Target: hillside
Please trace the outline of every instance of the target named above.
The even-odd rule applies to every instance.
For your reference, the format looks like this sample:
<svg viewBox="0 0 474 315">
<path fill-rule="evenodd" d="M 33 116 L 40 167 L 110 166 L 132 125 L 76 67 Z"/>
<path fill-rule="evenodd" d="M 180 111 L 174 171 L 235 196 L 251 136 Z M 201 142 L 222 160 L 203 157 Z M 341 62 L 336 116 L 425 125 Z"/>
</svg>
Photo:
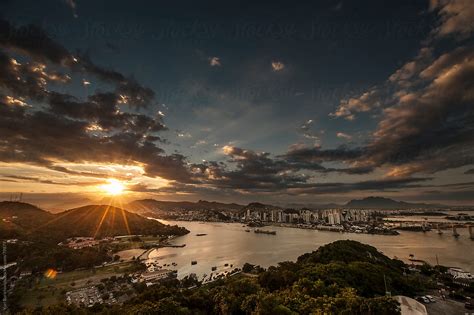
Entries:
<svg viewBox="0 0 474 315">
<path fill-rule="evenodd" d="M 54 219 L 47 224 L 43 229 L 60 231 L 69 237 L 74 236 L 96 236 L 98 237 L 137 234 L 170 235 L 183 235 L 189 232 L 186 229 L 175 226 L 171 226 L 165 225 L 157 221 L 147 219 L 141 216 L 116 207 L 104 205 L 91 205 L 73 209 L 57 214 Z"/>
<path fill-rule="evenodd" d="M 21 236 L 53 219 L 54 215 L 37 207 L 27 203 L 19 202 L 4 201 L 0 203 L 0 238 L 15 238 Z"/>
<path fill-rule="evenodd" d="M 104 205 L 91 205 L 69 210 L 56 214 L 52 214 L 27 203 L 13 202 L 0 202 L 0 238 L 34 237 L 39 234 L 46 236 L 51 239 L 61 239 L 74 236 L 98 236 L 96 237 L 136 234 L 167 235 L 182 235 L 188 233 L 186 229 L 175 226 L 171 226 L 165 225 L 157 221 L 147 219 L 141 216 L 116 207 Z"/>
</svg>

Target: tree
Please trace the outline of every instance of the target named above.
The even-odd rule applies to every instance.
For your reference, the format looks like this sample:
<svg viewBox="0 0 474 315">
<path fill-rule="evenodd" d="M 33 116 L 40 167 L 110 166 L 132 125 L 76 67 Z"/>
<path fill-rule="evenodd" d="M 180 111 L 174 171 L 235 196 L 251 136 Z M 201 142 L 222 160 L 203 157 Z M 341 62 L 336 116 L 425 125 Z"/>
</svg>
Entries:
<svg viewBox="0 0 474 315">
<path fill-rule="evenodd" d="M 242 271 L 246 273 L 249 273 L 253 271 L 254 267 L 255 266 L 249 263 L 245 263 L 243 266 Z"/>
</svg>

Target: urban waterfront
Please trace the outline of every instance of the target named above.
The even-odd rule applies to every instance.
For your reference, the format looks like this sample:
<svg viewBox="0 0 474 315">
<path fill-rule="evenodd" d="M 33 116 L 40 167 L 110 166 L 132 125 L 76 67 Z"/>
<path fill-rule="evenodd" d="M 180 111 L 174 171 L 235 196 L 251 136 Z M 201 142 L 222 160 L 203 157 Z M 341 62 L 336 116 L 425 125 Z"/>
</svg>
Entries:
<svg viewBox="0 0 474 315">
<path fill-rule="evenodd" d="M 408 263 L 409 254 L 413 254 L 415 259 L 424 260 L 431 264 L 436 264 L 436 254 L 440 265 L 460 267 L 469 272 L 474 272 L 474 242 L 469 237 L 468 229 L 463 228 L 458 230 L 460 237 L 456 239 L 449 232 L 439 236 L 435 230 L 424 233 L 420 232 L 401 231 L 397 236 L 343 233 L 284 227 L 270 226 L 264 229 L 277 231 L 276 235 L 256 234 L 252 229 L 246 233 L 247 227 L 240 223 L 185 222 L 181 221 L 161 221 L 164 223 L 186 227 L 191 232 L 187 235 L 175 238 L 171 243 L 176 245 L 186 244 L 185 248 L 161 248 L 152 250 L 149 255 L 150 261 L 157 261 L 160 265 L 176 263 L 173 269 L 178 269 L 178 277 L 181 278 L 191 273 L 195 273 L 199 276 L 214 274 L 230 271 L 237 267 L 241 268 L 245 262 L 267 267 L 282 261 L 294 261 L 302 254 L 313 251 L 321 246 L 337 240 L 349 239 L 372 245 L 391 258 L 396 257 Z M 191 261 L 197 261 L 196 265 L 191 265 Z M 211 267 L 217 267 L 215 271 L 211 271 Z M 207 234 L 202 236 L 196 234 Z"/>
</svg>

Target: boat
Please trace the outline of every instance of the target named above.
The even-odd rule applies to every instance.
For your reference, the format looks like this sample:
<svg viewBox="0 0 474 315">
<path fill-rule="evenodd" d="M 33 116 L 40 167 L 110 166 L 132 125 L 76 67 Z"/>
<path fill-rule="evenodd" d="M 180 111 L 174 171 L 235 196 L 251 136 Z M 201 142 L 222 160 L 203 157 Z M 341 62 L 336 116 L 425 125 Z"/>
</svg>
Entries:
<svg viewBox="0 0 474 315">
<path fill-rule="evenodd" d="M 218 268 L 215 266 L 214 266 L 210 269 L 213 271 L 214 271 Z"/>
<path fill-rule="evenodd" d="M 256 233 L 263 234 L 276 235 L 276 231 L 270 231 L 257 229 L 253 231 Z"/>
<path fill-rule="evenodd" d="M 197 261 L 191 261 L 191 265 L 196 265 L 197 263 Z"/>
<path fill-rule="evenodd" d="M 227 263 L 223 266 L 227 267 L 229 264 Z"/>
<path fill-rule="evenodd" d="M 245 230 L 246 232 L 250 232 L 250 230 L 248 229 Z"/>
<path fill-rule="evenodd" d="M 440 228 L 438 223 L 437 229 L 437 233 L 440 235 L 444 234 L 443 233 L 443 232 Z"/>
<path fill-rule="evenodd" d="M 196 236 L 205 236 L 208 234 L 204 233 L 200 233 L 196 234 Z"/>
<path fill-rule="evenodd" d="M 454 224 L 452 228 L 453 230 L 453 235 L 456 239 L 457 238 L 461 235 L 457 232 L 456 227 Z"/>
</svg>

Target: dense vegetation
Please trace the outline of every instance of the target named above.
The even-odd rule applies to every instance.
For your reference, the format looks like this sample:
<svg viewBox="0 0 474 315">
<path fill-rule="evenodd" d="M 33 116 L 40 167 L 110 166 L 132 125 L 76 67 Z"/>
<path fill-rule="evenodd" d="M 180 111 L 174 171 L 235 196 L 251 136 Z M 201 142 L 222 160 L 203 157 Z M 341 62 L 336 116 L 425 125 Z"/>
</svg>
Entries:
<svg viewBox="0 0 474 315">
<path fill-rule="evenodd" d="M 91 313 L 110 314 L 273 314 L 399 314 L 398 302 L 385 296 L 385 280 L 389 291 L 393 294 L 413 295 L 424 287 L 420 275 L 404 274 L 404 263 L 390 259 L 380 253 L 373 247 L 353 241 L 338 241 L 322 247 L 316 251 L 302 256 L 295 262 L 284 262 L 264 270 L 257 266 L 245 265 L 245 273 L 219 280 L 213 283 L 189 289 L 182 288 L 193 284 L 192 278 L 180 282 L 176 280 L 160 285 L 141 289 L 139 294 L 121 306 L 107 306 L 97 305 L 89 309 L 82 309 L 62 304 L 44 309 L 38 309 L 35 313 L 66 313 L 87 314 Z"/>
<path fill-rule="evenodd" d="M 50 268 L 62 271 L 70 271 L 79 268 L 90 268 L 112 260 L 112 258 L 107 252 L 108 248 L 104 246 L 90 247 L 79 249 L 73 249 L 62 246 L 46 241 L 40 241 L 29 243 L 8 244 L 7 248 L 9 261 L 16 261 L 22 270 L 29 270 L 34 273 L 41 273 Z"/>
</svg>

